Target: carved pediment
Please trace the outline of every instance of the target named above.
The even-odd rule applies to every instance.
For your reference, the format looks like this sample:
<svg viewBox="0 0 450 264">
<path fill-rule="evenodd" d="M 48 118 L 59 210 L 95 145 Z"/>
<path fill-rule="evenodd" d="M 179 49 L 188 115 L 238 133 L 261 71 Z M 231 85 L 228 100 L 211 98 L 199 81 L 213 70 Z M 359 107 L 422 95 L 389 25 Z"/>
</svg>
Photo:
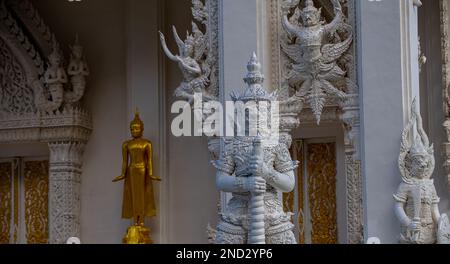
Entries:
<svg viewBox="0 0 450 264">
<path fill-rule="evenodd" d="M 42 141 L 67 140 L 87 141 L 92 128 L 91 119 L 89 113 L 81 108 L 79 102 L 84 93 L 86 82 L 85 78 L 90 74 L 83 56 L 83 49 L 78 43 L 78 39 L 72 47 L 72 55 L 68 65 L 61 65 L 63 60 L 58 42 L 37 11 L 28 0 L 2 0 L 0 4 L 0 143 L 32 141 Z"/>
<path fill-rule="evenodd" d="M 36 112 L 36 108 L 34 104 L 34 94 L 29 84 L 28 78 L 29 78 L 21 64 L 15 55 L 2 38 L 0 38 L 0 88 L 1 86 L 0 95 L 0 112 L 10 114 L 17 114 L 17 115 Z"/>
</svg>

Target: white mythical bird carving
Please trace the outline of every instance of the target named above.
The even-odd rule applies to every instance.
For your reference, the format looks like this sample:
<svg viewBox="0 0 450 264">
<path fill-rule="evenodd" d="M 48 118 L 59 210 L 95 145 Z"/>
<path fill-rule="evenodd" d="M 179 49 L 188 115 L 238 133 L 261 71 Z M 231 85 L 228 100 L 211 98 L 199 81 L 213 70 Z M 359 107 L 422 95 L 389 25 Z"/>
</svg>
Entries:
<svg viewBox="0 0 450 264">
<path fill-rule="evenodd" d="M 319 125 L 321 115 L 326 102 L 327 96 L 335 96 L 342 99 L 346 97 L 343 87 L 355 86 L 351 80 L 345 76 L 348 74 L 338 65 L 338 61 L 342 59 L 351 46 L 353 41 L 353 36 L 351 30 L 348 30 L 342 23 L 343 14 L 341 6 L 338 0 L 331 0 L 334 7 L 335 17 L 331 23 L 327 24 L 321 20 L 321 9 L 316 8 L 312 0 L 306 0 L 305 7 L 301 10 L 297 6 L 294 13 L 289 19 L 287 13 L 283 18 L 283 27 L 288 34 L 288 41 L 282 41 L 281 46 L 283 51 L 292 62 L 292 66 L 286 77 L 290 86 L 296 89 L 296 94 L 287 101 L 294 102 L 300 99 L 306 101 L 310 105 Z M 339 28 L 345 28 L 349 33 L 345 40 L 335 43 L 329 43 L 326 36 L 333 36 Z M 298 0 L 291 3 L 285 3 L 285 10 L 295 7 L 298 3 Z"/>
</svg>

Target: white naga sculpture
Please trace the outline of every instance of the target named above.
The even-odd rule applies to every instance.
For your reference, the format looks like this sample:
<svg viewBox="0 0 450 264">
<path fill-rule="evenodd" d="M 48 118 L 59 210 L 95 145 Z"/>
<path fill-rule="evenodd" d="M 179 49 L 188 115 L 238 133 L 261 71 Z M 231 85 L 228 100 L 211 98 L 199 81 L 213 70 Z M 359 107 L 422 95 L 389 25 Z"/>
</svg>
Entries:
<svg viewBox="0 0 450 264">
<path fill-rule="evenodd" d="M 447 215 L 441 215 L 439 211 L 439 198 L 437 194 L 434 182 L 431 178 L 435 167 L 434 148 L 430 143 L 422 125 L 422 119 L 414 99 L 412 110 L 412 116 L 402 135 L 401 149 L 399 159 L 399 167 L 402 177 L 402 181 L 394 198 L 396 202 L 395 211 L 398 218 L 402 226 L 400 239 L 400 243 L 417 244 L 449 243 L 450 226 Z M 408 135 L 413 139 L 413 143 L 409 144 Z"/>
<path fill-rule="evenodd" d="M 89 70 L 83 56 L 83 50 L 78 41 L 78 37 L 77 35 L 75 43 L 71 48 L 72 53 L 69 65 L 66 73 L 66 70 L 63 65 L 63 57 L 56 42 L 53 45 L 53 52 L 50 54 L 48 59 L 49 63 L 44 75 L 43 81 L 39 80 L 34 81 L 33 84 L 36 93 L 35 100 L 35 104 L 38 110 L 45 112 L 52 112 L 59 109 L 64 103 L 73 105 L 83 98 L 86 86 L 86 82 L 85 78 L 89 75 Z M 70 77 L 70 81 L 71 87 L 65 87 L 69 81 L 67 76 L 67 72 Z"/>
<path fill-rule="evenodd" d="M 282 19 L 282 23 L 283 27 L 288 34 L 288 41 L 281 41 L 281 47 L 290 60 L 289 65 L 289 72 L 287 72 L 285 77 L 290 87 L 296 90 L 295 95 L 290 98 L 288 102 L 304 101 L 308 103 L 314 114 L 318 124 L 320 123 L 321 116 L 327 100 L 331 95 L 341 99 L 346 97 L 346 90 L 352 89 L 356 86 L 351 79 L 347 77 L 345 53 L 349 50 L 353 41 L 352 27 L 343 22 L 344 17 L 339 0 L 330 0 L 333 4 L 335 16 L 333 20 L 328 24 L 322 19 L 322 8 L 317 9 L 312 0 L 306 0 L 304 8 L 300 9 L 299 4 L 299 0 L 287 1 L 283 3 L 284 15 Z M 295 10 L 291 15 L 289 10 Z M 338 35 L 337 32 L 345 32 Z M 345 35 L 345 39 L 341 38 Z"/>
<path fill-rule="evenodd" d="M 217 186 L 222 192 L 233 193 L 227 207 L 221 212 L 215 240 L 216 244 L 295 244 L 296 240 L 292 230 L 294 226 L 291 222 L 292 214 L 284 212 L 279 192 L 291 192 L 295 185 L 294 171 L 298 163 L 292 160 L 289 151 L 288 143 L 278 140 L 274 142 L 269 139 L 269 134 L 258 124 L 258 137 L 249 136 L 252 124 L 247 123 L 245 136 L 238 136 L 228 140 L 219 160 L 213 162 L 217 170 Z M 248 65 L 248 74 L 244 81 L 249 85 L 243 93 L 233 99 L 238 102 L 272 102 L 275 98 L 266 91 L 262 86 L 264 78 L 260 71 L 260 65 L 254 53 Z"/>
</svg>

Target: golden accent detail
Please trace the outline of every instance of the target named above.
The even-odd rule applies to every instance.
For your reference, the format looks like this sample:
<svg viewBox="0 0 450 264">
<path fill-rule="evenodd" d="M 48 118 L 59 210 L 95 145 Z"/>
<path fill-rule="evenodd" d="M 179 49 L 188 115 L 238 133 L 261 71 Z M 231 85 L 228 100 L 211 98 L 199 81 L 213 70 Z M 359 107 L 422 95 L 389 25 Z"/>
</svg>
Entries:
<svg viewBox="0 0 450 264">
<path fill-rule="evenodd" d="M 312 232 L 311 236 L 312 240 L 312 244 L 337 244 L 338 240 L 337 235 L 337 221 L 336 198 L 336 177 L 337 173 L 336 166 L 336 150 L 335 143 L 322 143 L 318 144 L 308 144 L 307 158 L 308 180 L 308 191 L 311 216 Z"/>
<path fill-rule="evenodd" d="M 14 185 L 14 189 L 13 193 L 14 197 L 13 203 L 14 209 L 14 229 L 13 244 L 17 244 L 18 240 L 19 224 L 19 215 L 20 195 L 20 187 L 19 189 L 20 181 L 20 159 L 15 159 L 13 162 L 14 174 L 13 172 Z"/>
<path fill-rule="evenodd" d="M 145 227 L 146 226 L 138 225 L 134 225 L 130 227 L 129 227 L 127 231 L 127 233 L 123 240 L 124 245 L 125 244 L 153 244 L 153 242 L 150 236 L 150 229 Z"/>
<path fill-rule="evenodd" d="M 303 188 L 304 184 L 304 140 L 298 140 L 294 141 L 292 147 L 290 151 L 294 161 L 295 160 L 300 162 L 296 172 L 296 181 L 297 185 L 295 190 L 290 193 L 283 193 L 283 204 L 285 212 L 293 212 L 297 214 L 298 220 L 298 244 L 305 244 L 304 219 L 304 192 Z M 295 208 L 295 193 L 297 190 L 298 196 L 298 208 Z"/>
<path fill-rule="evenodd" d="M 49 181 L 49 165 L 48 161 L 25 161 L 24 176 L 25 198 L 25 214 L 26 234 L 27 244 L 47 244 L 49 235 L 48 218 L 48 203 Z"/>
<path fill-rule="evenodd" d="M 304 141 L 302 140 L 295 142 L 296 150 L 296 154 L 297 158 L 300 162 L 297 172 L 298 204 L 298 213 L 299 217 L 298 218 L 299 233 L 298 244 L 305 244 L 305 240 L 304 217 L 304 170 L 305 166 L 304 147 Z"/>
<path fill-rule="evenodd" d="M 12 195 L 11 191 L 12 179 L 12 162 L 4 162 L 0 164 L 0 244 L 9 244 L 10 242 L 11 219 L 12 215 Z"/>
<path fill-rule="evenodd" d="M 283 210 L 286 212 L 295 212 L 294 203 L 295 194 L 295 190 L 289 193 L 283 193 Z M 294 145 L 290 150 L 291 154 L 291 158 L 292 156 L 294 161 L 296 158 L 295 154 L 296 150 Z"/>
<path fill-rule="evenodd" d="M 134 225 L 129 228 L 123 242 L 126 244 L 132 244 L 151 243 L 150 234 L 150 229 L 144 227 L 145 217 L 153 217 L 157 214 L 156 209 L 153 185 L 153 181 L 161 181 L 161 179 L 153 174 L 153 149 L 151 141 L 143 138 L 144 124 L 140 118 L 138 110 L 136 110 L 135 117 L 130 126 L 130 131 L 133 138 L 123 143 L 122 148 L 122 154 L 123 158 L 122 165 L 122 172 L 120 176 L 114 178 L 113 182 L 124 181 L 124 188 L 122 210 L 122 219 L 134 219 Z"/>
</svg>

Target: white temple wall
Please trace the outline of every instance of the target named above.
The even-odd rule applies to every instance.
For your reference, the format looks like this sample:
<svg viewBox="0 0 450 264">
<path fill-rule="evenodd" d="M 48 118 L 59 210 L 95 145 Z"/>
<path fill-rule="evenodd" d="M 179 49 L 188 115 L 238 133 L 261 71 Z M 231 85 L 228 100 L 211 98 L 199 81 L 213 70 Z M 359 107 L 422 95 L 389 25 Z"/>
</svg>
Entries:
<svg viewBox="0 0 450 264">
<path fill-rule="evenodd" d="M 360 86 L 362 93 L 362 154 L 362 161 L 365 191 L 365 225 L 364 230 L 366 238 L 374 236 L 380 238 L 383 243 L 396 243 L 400 228 L 394 214 L 393 196 L 401 179 L 397 164 L 401 133 L 404 124 L 403 101 L 401 30 L 400 1 L 387 1 L 377 2 L 359 1 L 358 8 L 360 23 L 358 38 L 360 59 L 359 64 L 360 72 Z M 383 14 L 383 19 L 380 19 L 380 14 Z"/>
<path fill-rule="evenodd" d="M 379 237 L 383 243 L 397 243 L 400 232 L 400 225 L 394 214 L 393 196 L 401 180 L 397 159 L 399 154 L 401 133 L 410 114 L 408 109 L 414 97 L 418 97 L 419 78 L 416 73 L 418 69 L 418 48 L 416 11 L 413 6 L 413 1 L 406 0 L 376 2 L 370 1 L 358 1 L 357 8 L 359 23 L 358 38 L 360 86 L 362 97 L 362 160 L 365 195 L 365 238 L 374 237 Z"/>
</svg>

